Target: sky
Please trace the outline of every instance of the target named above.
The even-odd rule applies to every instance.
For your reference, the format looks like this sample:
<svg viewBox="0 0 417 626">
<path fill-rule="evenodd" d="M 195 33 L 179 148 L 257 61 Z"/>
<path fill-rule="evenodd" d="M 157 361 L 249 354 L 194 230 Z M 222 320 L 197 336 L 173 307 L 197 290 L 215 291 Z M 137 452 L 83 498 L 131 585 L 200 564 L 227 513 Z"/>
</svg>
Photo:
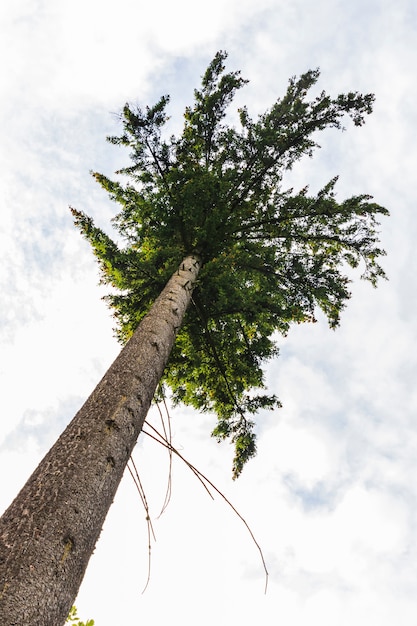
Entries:
<svg viewBox="0 0 417 626">
<path fill-rule="evenodd" d="M 375 111 L 360 130 L 347 121 L 346 132 L 325 131 L 313 159 L 301 162 L 288 177 L 288 184 L 316 191 L 338 173 L 338 199 L 367 192 L 392 213 L 382 221 L 380 239 L 388 254 L 382 262 L 389 278 L 375 290 L 354 275 L 351 298 L 336 332 L 329 330 L 321 315 L 317 324 L 295 326 L 286 338 L 279 338 L 280 355 L 264 370 L 268 387 L 283 402 L 283 408 L 258 415 L 258 454 L 235 483 L 231 479 L 232 448 L 209 437 L 215 418 L 179 407 L 172 411 L 173 444 L 225 494 L 250 526 L 263 551 L 269 573 L 267 594 L 262 563 L 246 527 L 219 495 L 212 500 L 180 459 L 173 464 L 173 492 L 169 508 L 159 517 L 168 478 L 167 452 L 148 438 L 141 436 L 133 454 L 149 501 L 156 539 L 152 546 L 151 580 L 146 591 L 148 544 L 145 514 L 133 481 L 126 473 L 108 516 L 76 601 L 80 618 L 94 618 L 96 626 L 180 623 L 184 626 L 276 624 L 333 626 L 408 625 L 417 619 L 417 454 L 416 263 L 414 251 L 417 234 L 415 167 L 417 163 L 417 10 L 414 0 L 291 0 L 212 0 L 204 5 L 186 0 L 145 2 L 129 0 L 3 0 L 0 6 L 1 95 L 0 100 L 0 388 L 2 400 L 0 427 L 0 511 L 6 508 L 119 352 L 94 257 L 73 226 L 69 205 L 86 212 L 106 231 L 117 209 L 91 177 L 90 169 L 110 175 L 127 162 L 127 154 L 106 142 L 106 135 L 118 133 L 118 114 L 125 102 L 152 104 L 163 94 L 170 93 L 172 124 L 181 127 L 181 115 L 210 60 L 220 48 L 229 51 L 228 67 L 249 79 L 230 114 L 244 102 L 255 116 L 283 95 L 289 77 L 320 66 L 319 88 L 335 94 L 352 90 L 376 93 Z M 159 417 L 154 408 L 149 418 L 157 425 Z"/>
</svg>

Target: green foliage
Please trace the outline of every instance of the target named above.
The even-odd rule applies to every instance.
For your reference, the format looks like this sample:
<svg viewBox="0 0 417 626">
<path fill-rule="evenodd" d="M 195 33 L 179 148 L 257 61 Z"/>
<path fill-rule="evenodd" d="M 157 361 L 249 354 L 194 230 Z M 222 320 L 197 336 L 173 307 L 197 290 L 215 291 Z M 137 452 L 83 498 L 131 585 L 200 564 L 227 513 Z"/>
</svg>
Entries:
<svg viewBox="0 0 417 626">
<path fill-rule="evenodd" d="M 334 190 L 337 178 L 332 179 L 315 197 L 306 188 L 298 192 L 282 189 L 282 177 L 301 157 L 313 155 L 316 132 L 331 127 L 341 129 L 344 116 L 348 115 L 358 127 L 364 123 L 364 116 L 372 111 L 373 94 L 350 93 L 332 98 L 324 92 L 309 101 L 308 94 L 320 76 L 317 69 L 290 80 L 286 94 L 254 121 L 245 107 L 239 110 L 239 128 L 226 124 L 226 109 L 245 82 L 238 72 L 225 73 L 225 52 L 218 52 L 203 76 L 201 90 L 195 90 L 194 105 L 185 109 L 183 131 L 179 137 L 163 135 L 169 98 L 165 95 L 153 106 L 143 110 L 126 104 L 121 115 L 123 130 L 121 137 L 109 137 L 110 143 L 129 147 L 132 164 L 116 173 L 129 179 L 125 184 L 94 172 L 95 178 L 122 208 L 112 222 L 127 244 L 121 249 L 87 216 L 73 209 L 75 222 L 91 244 L 102 268 L 102 280 L 117 290 L 108 299 L 118 323 L 117 332 L 121 342 L 128 339 L 182 259 L 191 252 L 200 255 L 203 265 L 190 309 L 179 333 L 163 381 L 172 391 L 174 401 L 216 413 L 219 421 L 213 433 L 218 439 L 231 438 L 236 450 L 233 469 L 234 478 L 239 475 L 245 462 L 256 453 L 253 416 L 259 410 L 279 405 L 277 398 L 261 392 L 264 386 L 262 365 L 277 353 L 276 332 L 286 334 L 291 324 L 315 320 L 315 310 L 320 307 L 334 329 L 350 294 L 347 269 L 363 266 L 362 277 L 375 285 L 384 274 L 377 260 L 384 253 L 378 246 L 378 216 L 389 213 L 365 194 L 337 202 Z"/>
<path fill-rule="evenodd" d="M 77 614 L 77 610 L 75 606 L 72 606 L 66 621 L 66 623 L 72 624 L 74 626 L 94 626 L 94 620 L 89 620 L 86 622 L 82 622 L 78 616 Z"/>
</svg>

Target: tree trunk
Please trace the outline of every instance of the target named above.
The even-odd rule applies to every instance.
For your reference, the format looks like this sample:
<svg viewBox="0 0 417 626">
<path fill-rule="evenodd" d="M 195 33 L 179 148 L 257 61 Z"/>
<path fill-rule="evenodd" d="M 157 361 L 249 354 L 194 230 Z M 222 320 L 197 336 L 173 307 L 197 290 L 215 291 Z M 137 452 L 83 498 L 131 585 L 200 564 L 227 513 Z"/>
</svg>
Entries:
<svg viewBox="0 0 417 626">
<path fill-rule="evenodd" d="M 0 520 L 0 622 L 5 626 L 58 626 L 64 623 L 76 596 L 105 519 L 140 431 L 173 346 L 176 334 L 190 301 L 201 262 L 197 256 L 188 256 L 171 278 L 151 309 L 84 405 L 39 465 Z"/>
</svg>

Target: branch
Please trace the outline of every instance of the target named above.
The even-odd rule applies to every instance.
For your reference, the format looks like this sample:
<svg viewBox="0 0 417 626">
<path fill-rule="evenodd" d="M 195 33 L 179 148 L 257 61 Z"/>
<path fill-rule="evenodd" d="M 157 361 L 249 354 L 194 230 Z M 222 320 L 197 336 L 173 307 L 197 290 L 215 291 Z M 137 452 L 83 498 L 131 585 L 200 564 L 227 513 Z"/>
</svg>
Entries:
<svg viewBox="0 0 417 626">
<path fill-rule="evenodd" d="M 261 548 L 255 537 L 253 532 L 245 519 L 238 511 L 226 496 L 199 470 L 182 455 L 180 453 L 172 444 L 165 440 L 163 436 L 150 424 L 145 420 L 144 424 L 151 428 L 155 433 L 157 437 L 142 429 L 142 432 L 168 449 L 180 458 L 194 474 L 202 484 L 204 488 L 213 500 L 215 499 L 207 486 L 207 484 L 223 499 L 244 524 L 248 531 L 260 555 L 265 575 L 265 585 L 264 592 L 266 595 L 269 575 L 266 565 L 265 559 Z"/>
<path fill-rule="evenodd" d="M 146 513 L 147 528 L 148 538 L 148 573 L 146 582 L 144 587 L 141 594 L 143 594 L 148 586 L 150 580 L 151 572 L 151 533 L 155 541 L 156 539 L 150 516 L 149 512 L 149 508 L 144 490 L 140 479 L 139 474 L 133 459 L 131 455 L 130 462 L 134 469 L 134 473 L 128 463 L 128 467 L 127 465 L 130 474 L 134 482 L 139 494 Z"/>
</svg>

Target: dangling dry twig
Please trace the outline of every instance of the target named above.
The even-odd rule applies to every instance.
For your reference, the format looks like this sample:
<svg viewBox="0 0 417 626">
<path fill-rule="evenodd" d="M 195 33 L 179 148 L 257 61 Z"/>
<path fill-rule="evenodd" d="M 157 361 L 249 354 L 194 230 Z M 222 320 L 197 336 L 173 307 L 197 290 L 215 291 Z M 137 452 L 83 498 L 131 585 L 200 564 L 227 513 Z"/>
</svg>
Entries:
<svg viewBox="0 0 417 626">
<path fill-rule="evenodd" d="M 168 483 L 164 501 L 161 511 L 158 517 L 159 518 L 165 510 L 170 502 L 172 491 L 172 464 L 173 454 L 177 455 L 193 473 L 200 482 L 210 497 L 214 500 L 214 497 L 210 489 L 214 490 L 224 500 L 243 523 L 247 529 L 260 555 L 265 575 L 265 594 L 267 591 L 268 579 L 269 575 L 262 549 L 256 539 L 248 523 L 224 494 L 199 470 L 180 453 L 172 444 L 172 435 L 169 411 L 164 397 L 163 399 L 164 407 L 167 417 L 166 421 L 159 403 L 156 403 L 162 423 L 163 435 L 153 426 L 145 420 L 144 425 L 148 426 L 154 433 L 153 435 L 142 428 L 142 432 L 167 449 L 169 453 L 169 470 Z M 156 540 L 150 516 L 148 503 L 146 497 L 139 475 L 137 468 L 132 457 L 130 459 L 133 469 L 128 464 L 128 468 L 139 494 L 146 513 L 147 528 L 148 534 L 148 573 L 146 583 L 142 593 L 144 593 L 149 584 L 151 573 L 151 537 Z"/>
<path fill-rule="evenodd" d="M 172 444 L 172 440 L 171 421 L 170 416 L 164 395 L 163 397 L 163 402 L 167 418 L 167 424 L 168 428 L 166 428 L 165 421 L 161 408 L 159 403 L 156 403 L 159 413 L 161 420 L 164 436 L 164 440 L 168 442 L 170 447 Z M 166 509 L 170 501 L 172 493 L 172 462 L 173 456 L 172 449 L 168 447 L 169 458 L 169 462 L 168 479 L 166 492 L 164 502 L 161 510 L 158 516 L 158 519 Z"/>
<path fill-rule="evenodd" d="M 252 531 L 245 519 L 223 493 L 199 470 L 186 459 L 162 434 L 157 431 L 158 430 L 146 421 L 143 423 L 153 430 L 156 436 L 142 429 L 142 432 L 168 449 L 170 452 L 175 454 L 185 463 L 198 479 L 212 499 L 214 499 L 213 495 L 210 491 L 208 485 L 219 495 L 223 498 L 223 499 L 241 520 L 247 529 L 260 555 L 265 575 L 265 594 L 267 591 L 268 579 L 269 575 L 264 557 L 263 552 Z"/>
<path fill-rule="evenodd" d="M 156 539 L 149 512 L 149 508 L 146 497 L 144 489 L 141 482 L 137 468 L 134 461 L 132 457 L 130 457 L 130 462 L 133 467 L 133 471 L 128 463 L 128 469 L 138 491 L 143 505 L 146 513 L 146 517 L 148 538 L 148 573 L 146 582 L 144 587 L 142 591 L 142 595 L 144 593 L 149 583 L 151 574 L 151 534 L 155 542 Z"/>
</svg>

